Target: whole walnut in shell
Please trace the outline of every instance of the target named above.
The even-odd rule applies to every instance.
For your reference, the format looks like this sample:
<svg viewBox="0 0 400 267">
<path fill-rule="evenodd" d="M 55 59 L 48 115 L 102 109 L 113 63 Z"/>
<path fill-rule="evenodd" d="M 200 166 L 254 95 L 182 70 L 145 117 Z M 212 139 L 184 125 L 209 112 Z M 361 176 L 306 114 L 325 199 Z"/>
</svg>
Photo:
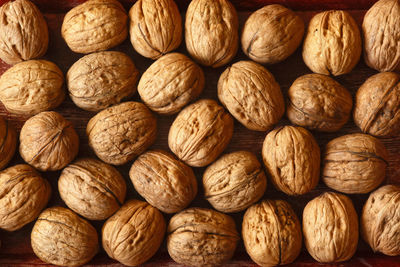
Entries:
<svg viewBox="0 0 400 267">
<path fill-rule="evenodd" d="M 14 156 L 17 144 L 17 134 L 13 126 L 7 121 L 2 117 L 0 115 L 0 170 L 4 168 Z"/>
<path fill-rule="evenodd" d="M 218 83 L 218 97 L 221 102 L 237 120 L 250 130 L 265 131 L 269 130 L 272 126 L 278 122 L 283 115 L 285 110 L 285 105 L 282 93 L 279 85 L 275 80 L 272 74 L 262 66 L 251 61 L 240 61 L 227 68 L 220 77 Z"/>
</svg>

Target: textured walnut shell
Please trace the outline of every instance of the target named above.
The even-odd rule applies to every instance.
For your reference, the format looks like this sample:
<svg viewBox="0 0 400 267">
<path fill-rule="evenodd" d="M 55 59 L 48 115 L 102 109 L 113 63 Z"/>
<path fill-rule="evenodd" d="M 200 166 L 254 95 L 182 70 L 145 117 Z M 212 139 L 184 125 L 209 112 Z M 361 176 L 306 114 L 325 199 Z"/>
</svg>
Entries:
<svg viewBox="0 0 400 267">
<path fill-rule="evenodd" d="M 227 0 L 192 0 L 189 5 L 186 13 L 185 32 L 185 40 L 188 53 L 199 63 L 206 66 L 210 66 L 214 68 L 222 66 L 230 62 L 237 53 L 238 45 L 238 19 L 236 11 L 233 5 Z"/>
<path fill-rule="evenodd" d="M 360 32 L 356 23 L 352 17 L 348 12 L 340 10 L 332 10 L 319 13 L 312 18 L 309 24 L 307 33 L 303 47 L 303 59 L 305 63 L 313 72 L 328 75 L 332 74 L 336 76 L 348 73 L 353 69 L 358 62 L 360 57 L 362 48 Z"/>
<path fill-rule="evenodd" d="M 185 55 L 178 53 L 170 53 L 160 58 L 149 67 L 143 74 L 138 85 L 138 92 L 143 102 L 152 110 L 158 113 L 168 115 L 173 114 L 178 112 L 187 104 L 198 97 L 203 90 L 205 82 L 204 75 L 202 69 Z"/>
<path fill-rule="evenodd" d="M 268 133 L 264 141 L 262 151 L 262 155 L 264 163 L 274 185 L 278 189 L 289 195 L 299 195 L 307 193 L 314 189 L 318 183 L 320 172 L 320 149 L 316 141 L 310 132 L 301 127 L 287 126 L 279 127 Z"/>
<path fill-rule="evenodd" d="M 70 210 L 62 207 L 52 207 L 45 210 L 41 213 L 32 230 L 31 237 L 31 245 L 34 252 L 41 260 L 47 263 L 62 266 L 80 266 L 90 261 L 98 251 L 99 247 L 98 242 L 98 238 L 96 230 L 89 222 L 81 218 L 76 214 Z"/>
<path fill-rule="evenodd" d="M 165 221 L 161 213 L 155 208 L 145 202 L 136 200 L 130 200 L 117 212 L 104 223 L 102 230 L 102 241 L 103 247 L 108 256 L 120 262 L 125 265 L 132 266 L 137 266 L 147 261 L 156 253 L 162 242 L 165 234 L 166 226 Z"/>
<path fill-rule="evenodd" d="M 64 78 L 62 72 L 54 63 L 44 60 L 31 60 L 16 64 L 5 72 L 4 72 L 0 78 L 0 100 L 9 112 L 24 115 L 32 115 L 55 108 L 61 104 L 65 97 L 64 91 L 62 87 Z"/>
<path fill-rule="evenodd" d="M 156 59 L 178 48 L 182 40 L 182 19 L 178 8 L 173 0 L 138 0 L 132 7 L 129 12 L 130 24 L 130 40 L 135 50 L 141 55 L 148 58 Z"/>
<path fill-rule="evenodd" d="M 233 120 L 227 112 L 213 100 L 207 99 L 203 99 L 191 104 L 180 112 L 172 124 L 169 131 L 168 141 L 169 147 L 174 154 L 188 165 L 196 167 L 202 167 L 207 165 L 214 161 L 219 156 L 229 143 L 233 134 Z"/>
<path fill-rule="evenodd" d="M 386 255 L 393 256 L 400 256 L 400 215 L 399 211 L 400 203 L 400 187 L 393 185 L 385 185 L 373 192 L 372 192 L 364 206 L 360 222 L 361 226 L 361 234 L 364 240 L 370 245 L 374 252 L 380 252 Z"/>
<path fill-rule="evenodd" d="M 0 172 L 0 228 L 9 231 L 14 231 L 19 229 L 36 219 L 39 215 L 41 211 L 47 204 L 51 194 L 51 188 L 47 180 L 43 179 L 37 171 L 28 165 L 24 164 L 20 164 L 8 168 Z"/>
<path fill-rule="evenodd" d="M 5 120 L 0 115 L 0 170 L 7 166 L 9 162 L 13 157 L 14 156 L 17 144 L 17 136 L 16 132 L 14 128 L 9 122 Z"/>
<path fill-rule="evenodd" d="M 276 4 L 271 5 L 267 5 L 251 14 L 245 23 L 243 27 L 241 39 L 242 49 L 245 54 L 251 59 L 259 63 L 274 64 L 282 61 L 294 53 L 301 43 L 304 33 L 304 23 L 300 16 L 299 16 L 291 10 Z"/>
<path fill-rule="evenodd" d="M 317 74 L 309 74 L 297 78 L 288 90 L 288 98 L 287 116 L 292 123 L 314 130 L 326 132 L 333 132 L 339 130 L 349 119 L 353 103 L 351 95 L 347 89 L 328 76 Z"/>
<path fill-rule="evenodd" d="M 89 0 L 73 8 L 65 15 L 61 29 L 61 35 L 71 50 L 77 53 L 90 53 L 109 49 L 116 46 L 121 43 L 126 39 L 128 32 L 127 25 L 128 17 L 125 10 L 119 1 L 115 0 Z"/>
<path fill-rule="evenodd" d="M 348 260 L 353 256 L 357 248 L 359 234 L 358 229 L 358 217 L 351 200 L 347 196 L 340 194 L 331 192 L 327 192 L 310 201 L 303 210 L 303 228 L 304 242 L 308 251 L 313 258 L 318 261 L 323 263 L 334 262 L 340 262 Z"/>
<path fill-rule="evenodd" d="M 302 237 L 300 221 L 291 207 L 290 204 L 282 200 L 265 200 L 260 203 L 251 206 L 246 212 L 243 218 L 242 229 L 242 234 L 245 247 L 247 252 L 253 260 L 260 266 L 268 266 L 283 265 L 291 263 L 296 259 L 300 252 L 302 244 Z"/>
<path fill-rule="evenodd" d="M 66 75 L 69 93 L 72 100 L 77 106 L 85 110 L 92 111 L 99 111 L 112 105 L 120 103 L 124 99 L 131 97 L 136 91 L 136 83 L 138 79 L 139 73 L 130 57 L 122 52 L 109 51 L 90 54 L 83 57 L 73 64 Z"/>
<path fill-rule="evenodd" d="M 42 112 L 27 120 L 23 126 L 20 133 L 20 144 L 19 151 L 22 158 L 29 164 L 41 171 L 55 171 L 63 168 L 75 158 L 78 153 L 79 147 L 79 138 L 72 124 L 58 113 L 53 111 Z"/>
<path fill-rule="evenodd" d="M 47 52 L 49 38 L 47 25 L 43 16 L 37 7 L 31 2 L 27 0 L 17 0 L 5 3 L 0 8 L 0 58 L 5 62 L 12 65 L 22 61 L 37 58 L 42 56 Z"/>
<path fill-rule="evenodd" d="M 230 216 L 215 211 L 210 209 L 196 208 L 191 208 L 174 215 L 170 220 L 167 231 L 168 232 L 167 245 L 168 252 L 172 259 L 178 263 L 193 266 L 214 266 L 224 264 L 232 258 L 239 238 L 234 221 Z"/>
<path fill-rule="evenodd" d="M 238 212 L 245 209 L 259 200 L 263 196 L 266 189 L 267 183 L 266 177 L 262 167 L 257 158 L 253 153 L 245 151 L 238 151 L 233 153 L 225 154 L 207 168 L 203 175 L 203 184 L 205 197 L 214 208 L 222 212 Z"/>
</svg>

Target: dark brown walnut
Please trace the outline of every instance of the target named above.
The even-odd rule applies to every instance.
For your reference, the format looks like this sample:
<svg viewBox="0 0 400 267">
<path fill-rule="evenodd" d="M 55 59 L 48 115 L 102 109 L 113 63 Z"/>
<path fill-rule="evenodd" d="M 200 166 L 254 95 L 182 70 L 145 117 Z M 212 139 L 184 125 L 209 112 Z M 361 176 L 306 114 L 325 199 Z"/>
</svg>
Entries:
<svg viewBox="0 0 400 267">
<path fill-rule="evenodd" d="M 300 46 L 304 33 L 304 23 L 300 16 L 291 10 L 277 4 L 267 5 L 251 14 L 245 23 L 243 27 L 241 39 L 242 49 L 245 54 L 251 59 L 257 62 L 265 64 L 274 64 L 283 61 L 292 54 Z"/>
<path fill-rule="evenodd" d="M 288 98 L 287 116 L 292 123 L 314 130 L 325 132 L 331 132 L 338 131 L 349 119 L 353 103 L 351 95 L 347 89 L 328 76 L 319 74 L 307 74 L 296 79 L 288 91 Z"/>
<path fill-rule="evenodd" d="M 227 0 L 192 0 L 189 5 L 186 13 L 185 32 L 185 40 L 188 53 L 199 63 L 206 66 L 210 66 L 214 68 L 222 66 L 230 62 L 237 53 L 238 45 L 238 19 L 236 11 L 233 5 Z"/>
<path fill-rule="evenodd" d="M 133 159 L 145 151 L 149 146 L 153 144 L 156 138 L 157 126 L 157 120 L 144 104 L 137 102 L 126 102 L 121 104 L 110 107 L 100 112 L 90 119 L 87 126 L 86 131 L 89 140 L 89 145 L 100 159 L 107 163 L 115 165 L 122 165 Z"/>
<path fill-rule="evenodd" d="M 203 90 L 205 82 L 204 74 L 201 68 L 190 59 L 184 55 L 179 53 L 170 53 L 160 58 L 149 67 L 143 74 L 138 85 L 138 92 L 143 102 L 152 110 L 161 114 L 170 115 L 179 112 L 184 106 L 198 97 Z"/>
<path fill-rule="evenodd" d="M 172 124 L 169 131 L 168 141 L 169 147 L 174 154 L 188 165 L 195 167 L 202 167 L 207 165 L 214 161 L 222 152 L 227 146 L 230 141 L 233 134 L 233 120 L 229 114 L 225 111 L 223 107 L 219 106 L 216 101 L 208 99 L 202 99 L 188 106 L 180 112 Z"/>
<path fill-rule="evenodd" d="M 155 208 L 145 202 L 136 200 L 130 200 L 124 205 L 111 217 L 104 223 L 102 230 L 102 241 L 103 247 L 108 256 L 116 260 L 125 265 L 132 266 L 140 265 L 150 259 L 157 251 L 162 243 L 166 228 L 166 224 L 163 215 Z"/>
<path fill-rule="evenodd" d="M 34 252 L 40 259 L 46 263 L 61 266 L 80 266 L 90 261 L 99 250 L 98 239 L 96 229 L 87 221 L 81 218 L 71 210 L 61 207 L 52 207 L 45 210 L 41 213 L 32 230 L 31 237 L 31 245 Z"/>
<path fill-rule="evenodd" d="M 316 141 L 310 132 L 301 127 L 287 126 L 279 127 L 268 133 L 264 141 L 262 151 L 262 155 L 264 163 L 274 185 L 278 189 L 289 195 L 299 195 L 308 193 L 318 185 L 320 170 L 320 149 Z"/>
<path fill-rule="evenodd" d="M 90 54 L 83 57 L 73 64 L 66 75 L 69 93 L 72 100 L 77 106 L 85 110 L 92 111 L 99 111 L 112 105 L 120 103 L 124 99 L 131 97 L 136 91 L 136 83 L 138 79 L 139 73 L 130 57 L 124 53 L 115 51 L 107 51 Z"/>
<path fill-rule="evenodd" d="M 228 154 L 225 154 L 207 168 L 203 175 L 203 184 L 205 197 L 215 209 L 225 213 L 242 211 L 259 200 L 263 196 L 266 189 L 267 183 L 266 177 L 261 165 L 256 157 L 253 153 L 245 151 L 239 151 Z"/>
<path fill-rule="evenodd" d="M 167 231 L 168 235 L 167 240 L 167 246 L 168 252 L 172 259 L 178 263 L 191 266 L 212 266 L 221 265 L 228 262 L 232 257 L 239 239 L 239 235 L 236 229 L 234 220 L 229 216 L 210 209 L 196 208 L 191 208 L 174 215 L 170 220 Z"/>
<path fill-rule="evenodd" d="M 17 144 L 17 134 L 13 126 L 7 121 L 2 117 L 0 115 L 0 170 L 6 167 L 7 165 L 13 157 L 14 156 Z"/>
<path fill-rule="evenodd" d="M 121 43 L 126 39 L 128 32 L 127 25 L 128 17 L 126 11 L 119 1 L 115 0 L 89 0 L 73 8 L 65 15 L 61 29 L 61 35 L 71 50 L 77 53 L 89 53 L 106 50 L 116 46 Z"/>
</svg>

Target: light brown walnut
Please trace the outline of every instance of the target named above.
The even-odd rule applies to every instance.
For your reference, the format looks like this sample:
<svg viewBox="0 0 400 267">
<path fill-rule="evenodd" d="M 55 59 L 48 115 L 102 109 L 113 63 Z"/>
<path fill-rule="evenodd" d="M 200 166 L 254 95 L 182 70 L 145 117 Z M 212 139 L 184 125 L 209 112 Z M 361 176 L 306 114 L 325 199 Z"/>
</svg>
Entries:
<svg viewBox="0 0 400 267">
<path fill-rule="evenodd" d="M 17 144 L 17 134 L 15 128 L 7 121 L 2 117 L 0 115 L 0 170 L 6 167 L 7 165 L 13 157 L 15 153 Z"/>
</svg>

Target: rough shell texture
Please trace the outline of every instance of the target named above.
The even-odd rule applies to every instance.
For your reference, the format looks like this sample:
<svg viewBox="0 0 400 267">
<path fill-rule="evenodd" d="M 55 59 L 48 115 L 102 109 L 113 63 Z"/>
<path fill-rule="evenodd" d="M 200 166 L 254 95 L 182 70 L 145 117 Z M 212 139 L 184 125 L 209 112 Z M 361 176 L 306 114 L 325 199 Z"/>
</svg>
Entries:
<svg viewBox="0 0 400 267">
<path fill-rule="evenodd" d="M 149 67 L 143 74 L 138 85 L 138 92 L 143 102 L 152 110 L 161 114 L 170 115 L 178 112 L 187 104 L 199 96 L 203 90 L 205 82 L 204 74 L 201 68 L 186 56 L 178 53 L 170 53 L 160 58 Z"/>
<path fill-rule="evenodd" d="M 304 33 L 304 23 L 300 16 L 296 15 L 293 11 L 275 3 L 274 5 L 267 5 L 251 14 L 244 25 L 241 38 L 242 50 L 248 57 L 257 62 L 267 64 L 272 64 L 280 62 L 284 60 L 294 52 L 300 46 Z"/>
<path fill-rule="evenodd" d="M 205 66 L 218 67 L 222 66 L 230 62 L 237 53 L 238 45 L 238 19 L 236 11 L 233 5 L 227 0 L 193 0 L 190 3 L 186 13 L 185 32 L 185 38 L 187 51 L 196 61 Z"/>
<path fill-rule="evenodd" d="M 120 165 L 124 164 L 133 159 L 144 151 L 155 141 L 157 128 L 156 119 L 152 113 L 148 110 L 146 106 L 138 102 L 127 102 L 110 107 L 100 112 L 88 121 L 86 132 L 89 139 L 89 145 L 100 159 L 109 164 Z"/>
<path fill-rule="evenodd" d="M 145 202 L 136 200 L 130 200 L 116 213 L 104 223 L 102 230 L 102 241 L 103 247 L 109 256 L 125 265 L 132 266 L 136 266 L 145 262 L 149 259 L 156 253 L 162 242 L 165 234 L 166 226 L 163 216 L 157 209 Z"/>
<path fill-rule="evenodd" d="M 13 157 L 14 156 L 17 144 L 17 134 L 13 126 L 7 121 L 1 117 L 0 118 L 0 170 L 7 166 L 9 162 Z"/>
<path fill-rule="evenodd" d="M 99 247 L 97 233 L 94 227 L 88 222 L 70 210 L 62 207 L 53 207 L 47 209 L 41 213 L 32 230 L 31 237 L 31 245 L 34 252 L 41 260 L 47 263 L 62 266 L 80 266 L 90 261 L 98 251 Z"/>
<path fill-rule="evenodd" d="M 232 258 L 239 238 L 234 221 L 230 216 L 215 211 L 210 209 L 196 208 L 190 208 L 179 213 L 173 216 L 170 221 L 168 227 L 167 247 L 169 255 L 178 263 L 193 266 L 214 266 L 224 264 Z"/>
<path fill-rule="evenodd" d="M 340 194 L 331 192 L 327 192 L 310 201 L 303 210 L 303 226 L 304 242 L 308 251 L 313 258 L 320 262 L 341 262 L 350 259 L 354 254 L 357 248 L 359 232 L 358 231 L 358 218 L 351 200 L 347 196 Z"/>
<path fill-rule="evenodd" d="M 227 112 L 213 100 L 203 99 L 187 107 L 180 112 L 172 124 L 169 132 L 168 141 L 169 147 L 173 153 L 190 166 L 201 167 L 208 165 L 212 162 L 219 156 L 229 143 L 233 133 L 233 120 Z"/>
<path fill-rule="evenodd" d="M 264 163 L 274 185 L 280 190 L 289 195 L 300 195 L 310 192 L 318 184 L 320 172 L 320 149 L 316 141 L 310 132 L 301 127 L 287 126 L 279 127 L 268 133 L 264 141 L 262 151 L 262 155 Z"/>
<path fill-rule="evenodd" d="M 59 113 L 52 111 L 47 112 L 42 112 L 27 120 L 23 126 L 20 133 L 20 144 L 19 151 L 22 158 L 29 164 L 42 171 L 53 171 L 62 169 L 75 158 L 78 153 L 79 147 L 79 138 L 72 124 L 61 116 Z"/>
<path fill-rule="evenodd" d="M 81 58 L 71 66 L 67 74 L 67 81 L 69 94 L 73 102 L 79 107 L 85 110 L 92 111 L 99 111 L 112 105 L 120 103 L 124 99 L 131 97 L 136 91 L 136 83 L 138 79 L 139 73 L 130 57 L 122 52 L 112 51 L 108 51 L 90 54 Z"/>
<path fill-rule="evenodd" d="M 253 153 L 245 151 L 239 151 L 224 155 L 208 167 L 204 173 L 203 178 L 204 193 L 205 197 L 214 208 L 222 212 L 240 212 L 259 200 L 263 196 L 266 189 L 267 183 L 266 177 L 262 167 L 257 158 Z"/>
</svg>

